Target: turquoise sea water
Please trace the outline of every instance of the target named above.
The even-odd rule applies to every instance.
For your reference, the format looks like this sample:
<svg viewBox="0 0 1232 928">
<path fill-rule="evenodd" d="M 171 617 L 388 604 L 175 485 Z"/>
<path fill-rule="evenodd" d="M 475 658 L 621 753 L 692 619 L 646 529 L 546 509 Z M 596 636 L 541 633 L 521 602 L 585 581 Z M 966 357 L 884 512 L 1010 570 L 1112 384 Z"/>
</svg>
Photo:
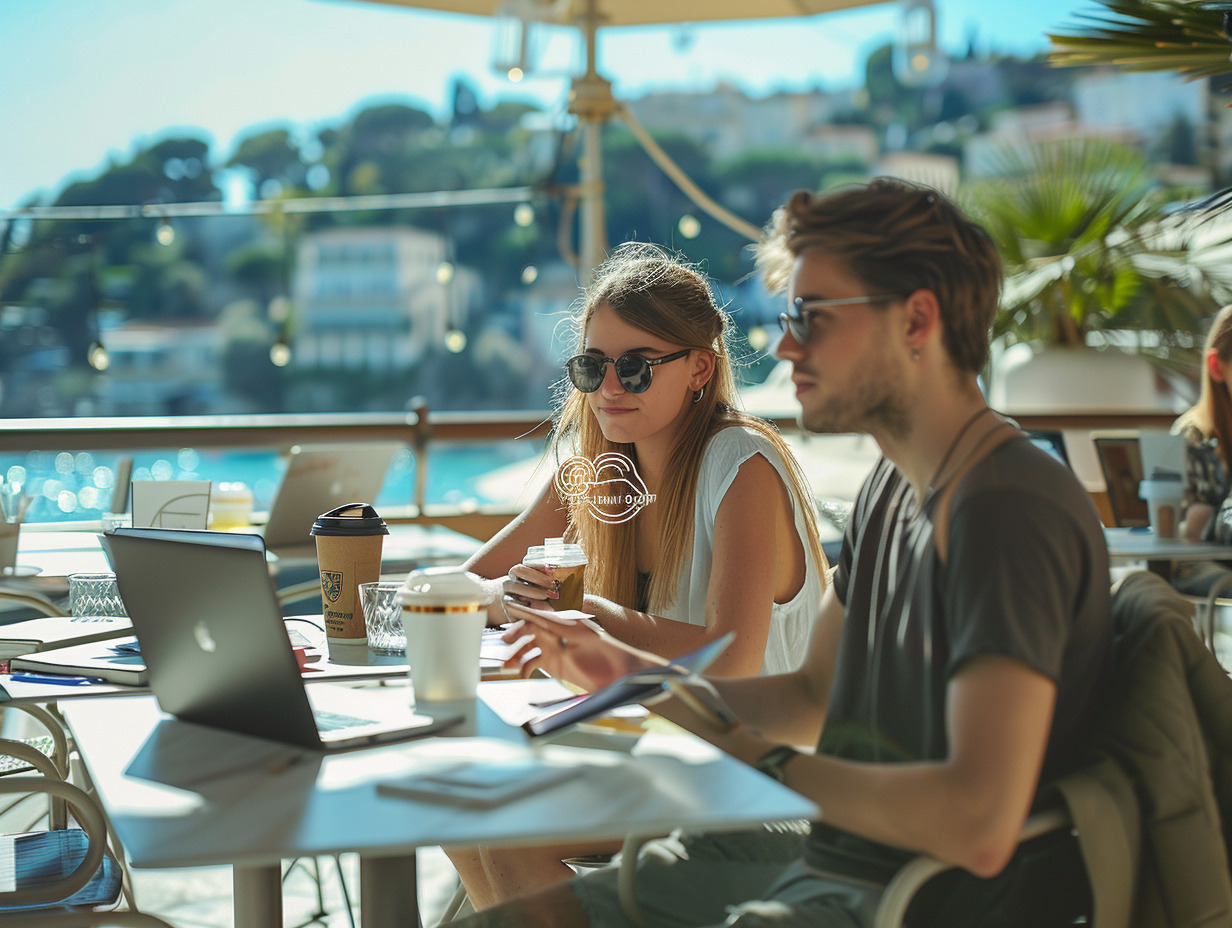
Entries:
<svg viewBox="0 0 1232 928">
<path fill-rule="evenodd" d="M 119 454 L 112 452 L 35 452 L 28 454 L 0 454 L 0 487 L 31 497 L 25 520 L 42 522 L 96 519 L 110 508 Z M 285 468 L 285 460 L 273 451 L 222 451 L 187 448 L 134 453 L 133 479 L 209 479 L 215 482 L 243 482 L 253 489 L 255 509 L 267 511 Z M 455 504 L 508 502 L 482 494 L 479 479 L 496 469 L 540 456 L 543 442 L 523 441 L 458 445 L 438 444 L 429 449 L 427 502 Z M 409 505 L 413 502 L 415 459 L 408 449 L 397 453 L 381 492 L 374 503 L 377 507 Z"/>
</svg>

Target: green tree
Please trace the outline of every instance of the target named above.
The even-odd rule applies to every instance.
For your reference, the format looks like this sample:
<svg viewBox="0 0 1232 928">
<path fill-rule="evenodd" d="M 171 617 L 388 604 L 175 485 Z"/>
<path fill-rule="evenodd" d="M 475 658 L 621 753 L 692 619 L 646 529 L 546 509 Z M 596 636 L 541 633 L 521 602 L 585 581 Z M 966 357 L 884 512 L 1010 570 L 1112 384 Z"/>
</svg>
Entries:
<svg viewBox="0 0 1232 928">
<path fill-rule="evenodd" d="M 301 190 L 305 188 L 308 165 L 304 161 L 300 149 L 287 129 L 272 129 L 245 137 L 227 162 L 227 167 L 244 167 L 252 173 L 254 189 L 259 193 L 275 185 L 284 190 Z"/>
<path fill-rule="evenodd" d="M 740 191 L 736 198 L 742 203 L 743 213 L 759 220 L 768 217 L 773 209 L 784 201 L 789 194 L 798 189 L 818 190 L 825 168 L 825 160 L 797 152 L 793 149 L 747 150 L 718 165 L 716 171 L 717 179 L 723 190 L 731 195 L 734 189 Z"/>
<path fill-rule="evenodd" d="M 264 305 L 284 291 L 289 273 L 288 257 L 282 245 L 274 241 L 263 241 L 244 244 L 229 253 L 226 259 L 226 269 L 232 279 L 246 288 Z"/>
<path fill-rule="evenodd" d="M 223 334 L 222 381 L 228 393 L 244 402 L 249 408 L 263 412 L 278 412 L 283 410 L 286 384 L 286 371 L 272 364 L 270 352 L 276 337 L 266 321 L 261 307 L 251 301 L 241 301 L 231 305 L 224 311 L 219 323 Z"/>
</svg>

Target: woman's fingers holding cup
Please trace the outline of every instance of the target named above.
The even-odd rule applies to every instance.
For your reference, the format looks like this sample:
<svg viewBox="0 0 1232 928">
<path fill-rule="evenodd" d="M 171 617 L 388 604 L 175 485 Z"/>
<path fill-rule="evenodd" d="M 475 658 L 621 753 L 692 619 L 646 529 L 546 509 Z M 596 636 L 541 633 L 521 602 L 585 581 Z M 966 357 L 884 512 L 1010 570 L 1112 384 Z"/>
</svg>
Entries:
<svg viewBox="0 0 1232 928">
<path fill-rule="evenodd" d="M 518 564 L 510 569 L 504 586 L 507 593 L 519 595 L 527 599 L 538 600 L 554 600 L 559 598 L 559 583 L 542 569 L 522 564 Z"/>
</svg>

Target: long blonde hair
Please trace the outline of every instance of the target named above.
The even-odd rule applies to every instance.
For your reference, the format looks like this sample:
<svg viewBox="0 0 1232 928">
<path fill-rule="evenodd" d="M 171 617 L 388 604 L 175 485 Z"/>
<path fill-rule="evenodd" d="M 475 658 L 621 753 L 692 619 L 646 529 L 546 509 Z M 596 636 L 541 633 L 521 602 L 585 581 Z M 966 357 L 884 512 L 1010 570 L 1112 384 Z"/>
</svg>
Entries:
<svg viewBox="0 0 1232 928">
<path fill-rule="evenodd" d="M 651 611 L 667 609 L 676 599 L 678 574 L 693 541 L 695 495 L 705 447 L 709 439 L 722 428 L 741 424 L 762 434 L 775 446 L 786 466 L 792 492 L 801 508 L 807 536 L 806 542 L 818 571 L 824 575 L 826 560 L 820 544 L 812 496 L 798 463 L 772 424 L 735 409 L 736 387 L 727 341 L 732 327 L 728 314 L 718 306 L 705 276 L 656 245 L 626 242 L 598 268 L 574 318 L 578 353 L 584 350 L 587 327 L 598 308 L 608 305 L 621 320 L 655 337 L 686 348 L 712 351 L 716 359 L 713 374 L 697 402 L 689 404 L 669 457 L 673 465 L 666 470 L 655 504 L 661 507 L 659 553 L 647 593 Z M 588 555 L 587 590 L 627 607 L 637 608 L 636 534 L 632 521 L 612 525 L 596 519 L 583 498 L 569 502 L 569 537 L 579 542 Z M 559 465 L 562 450 L 594 460 L 608 452 L 620 452 L 637 463 L 635 445 L 607 441 L 585 398 L 567 380 L 561 381 L 553 427 L 553 444 Z"/>
<path fill-rule="evenodd" d="M 1173 428 L 1173 432 L 1179 432 L 1189 425 L 1197 428 L 1205 438 L 1215 437 L 1218 441 L 1217 450 L 1226 467 L 1232 463 L 1232 385 L 1215 381 L 1210 374 L 1208 354 L 1213 350 L 1221 365 L 1227 366 L 1232 359 L 1232 304 L 1222 308 L 1213 318 L 1203 350 L 1200 394 L 1197 403 L 1178 418 Z"/>
</svg>

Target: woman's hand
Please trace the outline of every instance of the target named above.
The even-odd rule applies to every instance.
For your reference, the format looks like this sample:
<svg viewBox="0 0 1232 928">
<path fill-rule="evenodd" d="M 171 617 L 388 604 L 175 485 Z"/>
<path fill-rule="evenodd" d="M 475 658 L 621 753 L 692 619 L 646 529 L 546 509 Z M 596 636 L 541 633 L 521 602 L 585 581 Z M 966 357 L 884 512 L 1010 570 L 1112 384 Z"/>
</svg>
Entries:
<svg viewBox="0 0 1232 928">
<path fill-rule="evenodd" d="M 482 578 L 472 573 L 472 577 L 479 582 L 490 599 L 487 609 L 487 625 L 492 626 L 504 625 L 513 618 L 505 609 L 506 600 L 535 608 L 551 608 L 553 601 L 559 598 L 559 583 L 551 575 L 551 567 L 541 569 L 517 563 L 504 577 L 492 579 Z"/>
<path fill-rule="evenodd" d="M 510 619 L 518 620 L 505 633 L 503 641 L 518 644 L 517 651 L 504 662 L 506 667 L 519 670 L 524 677 L 538 668 L 555 677 L 568 680 L 590 691 L 600 689 L 627 673 L 665 665 L 666 661 L 654 655 L 635 649 L 616 640 L 590 619 L 562 620 L 540 606 L 529 607 L 507 595 L 503 604 Z"/>
</svg>

